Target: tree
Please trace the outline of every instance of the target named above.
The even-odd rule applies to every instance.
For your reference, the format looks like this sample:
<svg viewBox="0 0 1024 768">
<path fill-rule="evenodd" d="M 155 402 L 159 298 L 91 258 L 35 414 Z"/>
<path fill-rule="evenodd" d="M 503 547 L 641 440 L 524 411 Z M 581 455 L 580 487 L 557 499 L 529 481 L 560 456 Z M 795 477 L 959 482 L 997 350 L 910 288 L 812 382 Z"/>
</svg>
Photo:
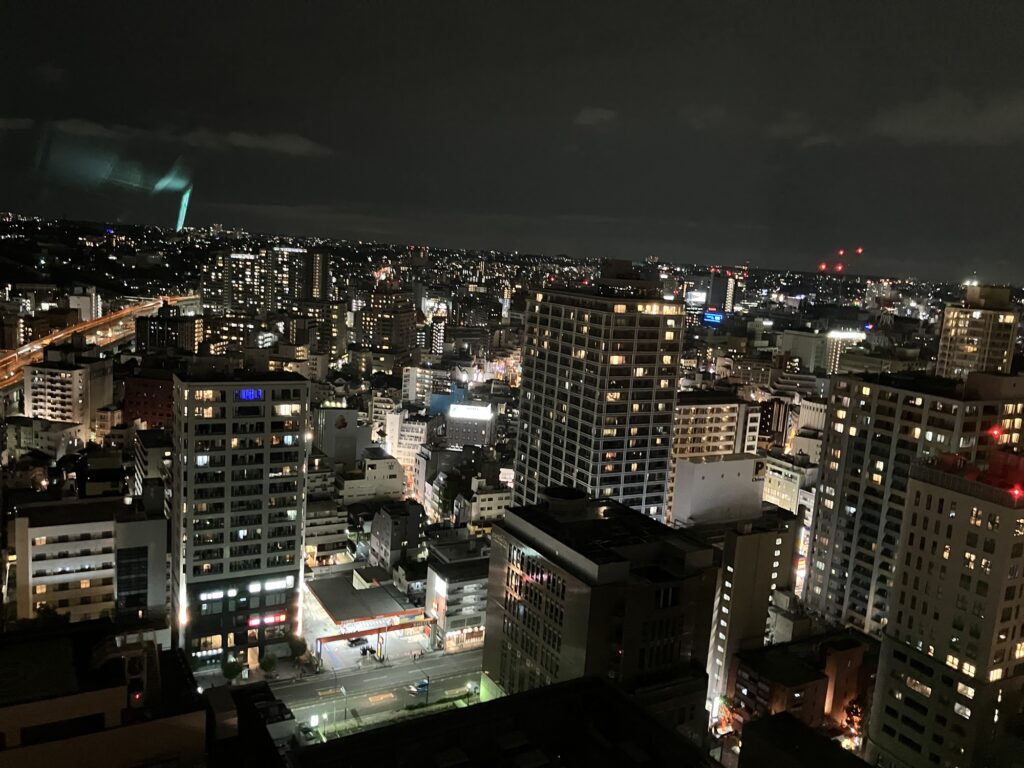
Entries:
<svg viewBox="0 0 1024 768">
<path fill-rule="evenodd" d="M 221 670 L 226 680 L 230 683 L 241 674 L 244 668 L 242 664 L 232 657 L 226 654 L 221 661 Z"/>
<path fill-rule="evenodd" d="M 288 639 L 288 643 L 292 660 L 297 660 L 306 654 L 307 650 L 307 643 L 304 637 L 291 635 Z"/>
<path fill-rule="evenodd" d="M 260 669 L 269 675 L 275 671 L 277 666 L 277 657 L 269 653 L 260 658 Z"/>
</svg>

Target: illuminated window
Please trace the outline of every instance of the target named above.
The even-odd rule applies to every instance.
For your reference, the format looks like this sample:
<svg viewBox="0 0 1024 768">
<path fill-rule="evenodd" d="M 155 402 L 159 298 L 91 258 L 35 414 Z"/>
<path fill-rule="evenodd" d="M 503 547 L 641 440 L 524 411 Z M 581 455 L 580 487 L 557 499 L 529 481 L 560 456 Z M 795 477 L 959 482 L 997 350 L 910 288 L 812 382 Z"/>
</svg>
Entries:
<svg viewBox="0 0 1024 768">
<path fill-rule="evenodd" d="M 947 666 L 953 669 L 959 669 L 959 658 L 951 654 L 947 656 L 945 662 Z"/>
<path fill-rule="evenodd" d="M 42 546 L 46 544 L 46 537 L 45 536 L 41 537 L 37 537 L 33 539 L 33 544 L 36 546 Z"/>
<path fill-rule="evenodd" d="M 43 584 L 36 585 L 34 590 L 35 594 L 42 594 L 46 593 L 47 589 L 47 585 Z"/>
<path fill-rule="evenodd" d="M 625 357 L 622 355 L 613 355 L 609 357 L 609 363 L 612 365 L 621 365 L 625 364 Z"/>
<path fill-rule="evenodd" d="M 975 665 L 965 661 L 962 666 L 962 672 L 971 677 L 975 677 L 976 669 Z"/>
<path fill-rule="evenodd" d="M 957 690 L 958 694 L 962 695 L 970 699 L 973 699 L 975 695 L 975 689 L 961 682 L 957 684 Z"/>
<path fill-rule="evenodd" d="M 88 579 L 81 579 L 80 582 L 80 589 L 89 589 L 91 586 L 91 581 Z"/>
</svg>

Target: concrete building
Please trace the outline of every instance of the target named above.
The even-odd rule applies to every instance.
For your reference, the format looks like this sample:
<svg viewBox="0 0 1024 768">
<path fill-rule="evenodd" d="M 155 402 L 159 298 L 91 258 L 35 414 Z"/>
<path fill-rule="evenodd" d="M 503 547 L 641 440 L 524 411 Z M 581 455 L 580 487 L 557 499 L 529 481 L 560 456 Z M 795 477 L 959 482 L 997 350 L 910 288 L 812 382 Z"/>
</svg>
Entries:
<svg viewBox="0 0 1024 768">
<path fill-rule="evenodd" d="M 146 481 L 155 479 L 166 485 L 169 481 L 172 462 L 173 442 L 170 431 L 162 429 L 135 430 L 132 448 L 134 460 L 134 471 L 131 485 L 133 495 L 141 495 Z"/>
<path fill-rule="evenodd" d="M 676 465 L 672 523 L 678 526 L 691 526 L 706 522 L 722 522 L 748 519 L 760 514 L 764 492 L 766 462 L 763 456 L 752 454 L 728 454 L 726 455 L 698 457 L 679 460 Z"/>
<path fill-rule="evenodd" d="M 996 451 L 989 454 L 987 470 L 949 455 L 911 467 L 899 548 L 900 560 L 894 587 L 891 614 L 883 639 L 878 684 L 872 708 L 867 751 L 869 761 L 887 768 L 915 768 L 933 765 L 992 766 L 1010 765 L 1020 757 L 1021 742 L 1018 717 L 1024 700 L 1024 638 L 1018 616 L 1024 603 L 1024 457 L 1017 451 Z"/>
<path fill-rule="evenodd" d="M 402 401 L 408 403 L 421 403 L 428 406 L 432 395 L 447 395 L 451 393 L 453 386 L 453 370 L 449 367 L 420 365 L 403 368 Z"/>
<path fill-rule="evenodd" d="M 360 502 L 389 499 L 396 500 L 402 498 L 405 488 L 405 479 L 404 470 L 400 463 L 378 446 L 369 446 L 363 450 L 362 457 L 353 467 L 338 473 L 336 483 L 339 506 L 344 508 Z"/>
<path fill-rule="evenodd" d="M 347 408 L 343 403 L 331 400 L 323 403 L 313 409 L 314 439 L 314 446 L 336 464 L 348 466 L 354 465 L 372 443 L 371 424 L 354 409 Z"/>
<path fill-rule="evenodd" d="M 425 541 L 425 530 L 426 518 L 422 505 L 410 500 L 383 502 L 375 515 L 371 525 L 369 554 L 367 560 L 369 566 L 378 566 L 390 570 L 402 560 L 415 560 L 420 559 Z"/>
<path fill-rule="evenodd" d="M 757 404 L 744 401 L 729 394 L 716 392 L 682 392 L 677 395 L 673 417 L 671 462 L 668 483 L 668 495 L 669 523 L 678 518 L 674 508 L 678 485 L 680 491 L 686 487 L 679 485 L 678 470 L 680 463 L 693 458 L 719 457 L 734 454 L 756 453 L 761 414 Z"/>
<path fill-rule="evenodd" d="M 434 647 L 447 653 L 464 651 L 482 647 L 484 643 L 489 565 L 489 548 L 482 540 L 475 539 L 467 541 L 455 541 L 428 545 L 426 596 L 425 600 L 426 614 L 436 621 L 431 628 Z"/>
<path fill-rule="evenodd" d="M 147 510 L 138 498 L 100 497 L 89 499 L 66 499 L 17 505 L 10 527 L 10 539 L 17 557 L 16 612 L 19 619 L 30 619 L 43 606 L 69 616 L 71 622 L 123 615 L 131 618 L 166 617 L 167 577 L 167 532 L 166 521 L 160 508 Z"/>
<path fill-rule="evenodd" d="M 788 513 L 776 511 L 757 518 L 732 525 L 708 525 L 695 527 L 694 534 L 719 547 L 722 553 L 722 565 L 717 585 L 712 628 L 707 660 L 708 685 L 706 707 L 713 721 L 718 719 L 723 698 L 732 691 L 734 681 L 730 675 L 734 655 L 740 650 L 762 647 L 765 643 L 770 608 L 775 590 L 791 588 L 794 577 L 798 521 Z"/>
<path fill-rule="evenodd" d="M 936 368 L 936 375 L 951 378 L 963 378 L 973 371 L 1009 373 L 1015 349 L 1020 313 L 1010 302 L 1010 288 L 1004 287 L 971 285 L 967 287 L 964 304 L 947 306 L 944 311 Z"/>
<path fill-rule="evenodd" d="M 548 488 L 546 500 L 537 505 L 511 508 L 493 528 L 489 581 L 482 695 L 516 693 L 591 674 L 628 685 L 655 678 L 663 682 L 695 662 L 705 661 L 717 566 L 714 549 L 615 501 L 586 499 L 582 492 Z"/>
<path fill-rule="evenodd" d="M 871 634 L 879 634 L 891 618 L 901 525 L 905 517 L 910 463 L 922 456 L 955 451 L 969 460 L 984 462 L 996 446 L 1020 444 L 1024 411 L 1024 378 L 977 373 L 960 382 L 920 375 L 842 376 L 833 380 L 815 509 L 804 598 L 810 609 L 840 623 L 853 625 Z"/>
<path fill-rule="evenodd" d="M 311 442 L 308 381 L 296 374 L 257 374 L 240 371 L 230 377 L 174 376 L 174 452 L 172 457 L 170 512 L 172 541 L 174 628 L 177 645 L 199 660 L 217 662 L 225 652 L 254 667 L 267 647 L 283 642 L 301 626 L 299 590 L 303 581 L 303 531 L 306 507 L 306 475 Z"/>
<path fill-rule="evenodd" d="M 140 316 L 135 319 L 135 351 L 140 354 L 172 350 L 187 354 L 198 354 L 202 343 L 205 339 L 205 328 L 203 316 L 183 315 L 177 307 L 164 304 L 157 312 L 156 316 Z"/>
<path fill-rule="evenodd" d="M 311 569 L 323 569 L 330 570 L 339 563 L 348 562 L 347 551 L 347 518 L 340 513 L 334 468 L 325 455 L 315 450 L 310 455 L 307 470 L 307 497 L 304 533 L 304 546 L 306 566 Z"/>
<path fill-rule="evenodd" d="M 684 335 L 682 304 L 662 300 L 660 290 L 606 285 L 590 292 L 554 290 L 536 293 L 529 298 L 523 348 L 523 370 L 520 391 L 520 420 L 515 452 L 515 504 L 536 504 L 543 488 L 550 486 L 573 486 L 596 498 L 617 500 L 659 520 L 667 519 L 666 485 L 669 481 L 672 416 Z"/>
<path fill-rule="evenodd" d="M 3 422 L 6 435 L 5 446 L 6 460 L 15 462 L 31 451 L 39 451 L 54 459 L 59 459 L 66 454 L 81 449 L 85 444 L 87 437 L 87 428 L 84 424 L 62 422 L 16 415 L 7 417 Z"/>
<path fill-rule="evenodd" d="M 824 333 L 786 329 L 779 336 L 779 351 L 794 362 L 798 362 L 800 369 L 810 372 L 822 371 L 829 376 L 841 371 L 841 358 L 846 349 L 865 340 L 867 335 L 862 331 L 833 329 Z"/>
<path fill-rule="evenodd" d="M 97 410 L 113 401 L 113 358 L 99 356 L 94 348 L 86 347 L 82 340 L 70 344 L 46 347 L 42 361 L 24 367 L 24 402 L 25 416 L 86 425 L 91 433 Z"/>
<path fill-rule="evenodd" d="M 449 406 L 445 420 L 445 434 L 448 444 L 454 446 L 474 445 L 481 446 L 492 446 L 496 437 L 496 414 L 490 403 L 476 402 L 470 403 L 455 403 Z"/>
<path fill-rule="evenodd" d="M 4 673 L 4 694 L 0 701 L 0 742 L 4 745 L 2 761 L 5 768 L 34 768 L 40 766 L 104 766 L 110 768 L 163 765 L 197 768 L 208 764 L 205 708 L 194 678 L 176 651 L 160 650 L 150 641 L 119 643 L 111 622 L 98 620 L 59 626 L 49 625 L 0 634 L 0 668 Z"/>
<path fill-rule="evenodd" d="M 396 413 L 387 414 L 385 418 L 385 436 L 384 449 L 400 462 L 405 475 L 405 486 L 408 493 L 412 490 L 415 476 L 416 456 L 419 449 L 428 440 L 431 420 L 426 416 L 412 413 L 406 410 L 402 410 Z"/>
<path fill-rule="evenodd" d="M 468 495 L 459 494 L 454 500 L 453 509 L 456 526 L 468 526 L 472 535 L 488 534 L 494 523 L 501 520 L 512 502 L 512 490 L 504 484 L 489 485 L 484 477 L 476 476 L 470 479 L 470 491 Z"/>
<path fill-rule="evenodd" d="M 763 500 L 789 512 L 802 516 L 800 504 L 802 490 L 811 489 L 817 484 L 818 474 L 818 467 L 810 462 L 810 457 L 805 454 L 790 455 L 779 452 L 772 452 L 762 457 L 765 463 L 765 471 L 763 487 Z"/>
</svg>

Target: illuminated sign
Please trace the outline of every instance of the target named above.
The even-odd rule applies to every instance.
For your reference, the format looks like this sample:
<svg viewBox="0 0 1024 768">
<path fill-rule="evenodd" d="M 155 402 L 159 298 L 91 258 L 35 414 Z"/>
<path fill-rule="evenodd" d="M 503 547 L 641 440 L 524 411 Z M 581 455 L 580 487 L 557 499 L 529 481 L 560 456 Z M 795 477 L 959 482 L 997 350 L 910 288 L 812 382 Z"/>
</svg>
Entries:
<svg viewBox="0 0 1024 768">
<path fill-rule="evenodd" d="M 719 324 L 723 322 L 724 318 L 724 314 L 720 312 L 705 311 L 703 317 L 703 322 L 710 324 Z"/>
<path fill-rule="evenodd" d="M 262 388 L 247 388 L 236 390 L 235 395 L 235 400 L 246 401 L 260 401 L 264 400 Z"/>
<path fill-rule="evenodd" d="M 494 415 L 489 405 L 452 404 L 449 410 L 449 418 L 460 420 L 490 420 Z"/>
</svg>

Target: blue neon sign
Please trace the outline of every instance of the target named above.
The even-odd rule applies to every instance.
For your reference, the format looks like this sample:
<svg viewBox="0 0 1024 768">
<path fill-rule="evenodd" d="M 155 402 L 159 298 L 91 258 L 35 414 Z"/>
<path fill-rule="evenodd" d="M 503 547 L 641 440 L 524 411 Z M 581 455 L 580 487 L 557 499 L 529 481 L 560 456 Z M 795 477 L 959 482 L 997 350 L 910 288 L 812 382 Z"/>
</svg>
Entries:
<svg viewBox="0 0 1024 768">
<path fill-rule="evenodd" d="M 720 312 L 705 311 L 703 317 L 705 323 L 714 324 L 719 324 L 723 322 L 724 318 L 724 314 Z"/>
<path fill-rule="evenodd" d="M 246 388 L 242 389 L 236 390 L 236 400 L 245 401 L 260 401 L 264 400 L 262 388 Z"/>
</svg>

